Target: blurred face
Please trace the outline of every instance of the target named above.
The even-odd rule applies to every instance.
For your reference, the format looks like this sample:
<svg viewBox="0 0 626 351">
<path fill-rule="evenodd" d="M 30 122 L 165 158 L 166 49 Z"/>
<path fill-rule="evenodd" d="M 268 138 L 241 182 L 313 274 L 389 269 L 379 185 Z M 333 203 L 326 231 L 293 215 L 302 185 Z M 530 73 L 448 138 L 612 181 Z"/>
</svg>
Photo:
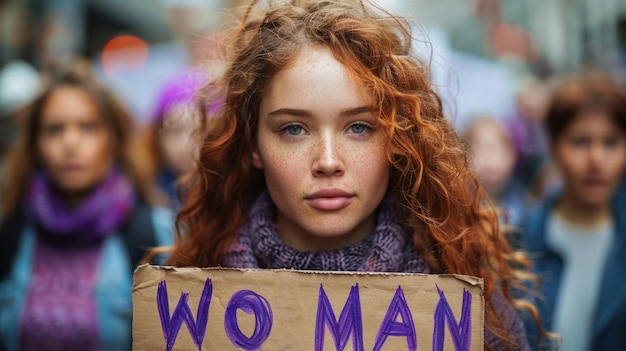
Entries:
<svg viewBox="0 0 626 351">
<path fill-rule="evenodd" d="M 163 128 L 160 137 L 160 144 L 163 154 L 164 162 L 166 166 L 177 175 L 181 175 L 192 170 L 199 150 L 199 142 L 194 138 L 193 133 L 198 124 L 195 122 L 194 111 L 191 106 L 180 104 L 169 109 L 164 119 Z"/>
<path fill-rule="evenodd" d="M 553 150 L 556 161 L 563 174 L 565 185 L 565 192 L 564 196 L 580 205 L 591 207 L 602 206 L 608 204 L 621 178 L 626 162 L 626 134 L 616 126 L 605 112 L 599 111 L 587 111 L 574 118 L 570 124 L 553 143 Z"/>
<path fill-rule="evenodd" d="M 369 101 L 364 100 L 357 85 L 348 75 L 347 70 L 326 49 L 319 47 L 307 47 L 299 55 L 294 64 L 279 72 L 270 83 L 261 102 L 259 120 L 257 149 L 253 154 L 254 165 L 264 170 L 269 193 L 278 210 L 276 222 L 279 234 L 287 244 L 301 251 L 311 251 L 340 248 L 358 241 L 371 234 L 376 224 L 375 211 L 385 194 L 389 177 L 389 167 L 384 148 L 384 134 L 369 109 Z"/>
<path fill-rule="evenodd" d="M 68 193 L 81 193 L 89 190 L 103 180 L 112 168 L 114 160 L 114 152 L 111 132 L 100 116 L 96 106 L 88 94 L 78 88 L 69 86 L 60 86 L 52 92 L 42 110 L 37 140 L 38 150 L 42 164 L 55 184 L 62 190 Z"/>
<path fill-rule="evenodd" d="M 198 40 L 197 35 L 204 34 L 208 31 L 212 30 L 218 26 L 222 15 L 227 8 L 228 2 L 223 0 L 214 0 L 201 2 L 197 1 L 192 1 L 170 0 L 163 7 L 165 22 L 174 33 L 187 37 L 191 40 Z"/>
<path fill-rule="evenodd" d="M 496 195 L 500 193 L 511 179 L 516 161 L 516 154 L 512 144 L 502 127 L 495 122 L 484 122 L 476 126 L 471 132 L 469 138 L 472 166 L 479 178 L 486 191 L 491 195 Z"/>
<path fill-rule="evenodd" d="M 525 85 L 518 94 L 517 99 L 517 106 L 522 117 L 529 120 L 537 122 L 542 122 L 545 118 L 547 110 L 549 106 L 551 93 L 550 89 L 546 83 L 539 80 L 532 80 Z"/>
</svg>

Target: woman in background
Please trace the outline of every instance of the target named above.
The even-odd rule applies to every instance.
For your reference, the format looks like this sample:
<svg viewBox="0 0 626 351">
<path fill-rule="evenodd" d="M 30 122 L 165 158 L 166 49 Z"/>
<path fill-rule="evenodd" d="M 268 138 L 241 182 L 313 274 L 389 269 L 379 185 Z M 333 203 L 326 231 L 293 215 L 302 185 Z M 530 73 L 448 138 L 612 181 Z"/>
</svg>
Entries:
<svg viewBox="0 0 626 351">
<path fill-rule="evenodd" d="M 154 195 L 167 203 L 172 209 L 177 210 L 180 206 L 181 201 L 178 186 L 178 181 L 195 167 L 200 143 L 200 131 L 205 125 L 203 117 L 209 118 L 219 110 L 222 101 L 218 99 L 208 104 L 203 104 L 202 96 L 199 92 L 200 87 L 206 82 L 206 78 L 196 69 L 181 72 L 170 79 L 163 88 L 160 94 L 155 113 L 151 121 L 140 129 L 136 145 L 137 149 L 141 155 L 140 172 L 144 173 L 146 178 L 158 185 L 158 193 Z M 197 113 L 202 106 L 207 109 L 204 114 Z"/>
<path fill-rule="evenodd" d="M 469 153 L 469 163 L 494 205 L 502 209 L 501 224 L 510 226 L 516 237 L 511 238 L 512 245 L 516 247 L 521 246 L 520 230 L 533 203 L 532 197 L 516 176 L 523 164 L 523 156 L 518 150 L 519 143 L 512 129 L 516 126 L 510 121 L 502 121 L 486 116 L 474 118 L 464 131 L 463 138 Z"/>
<path fill-rule="evenodd" d="M 562 350 L 623 350 L 626 340 L 626 195 L 621 185 L 626 165 L 626 99 L 622 91 L 610 78 L 598 73 L 581 73 L 565 79 L 555 92 L 546 120 L 551 140 L 552 160 L 560 171 L 563 184 L 559 189 L 549 194 L 531 215 L 524 232 L 526 248 L 534 262 L 534 270 L 541 278 L 541 292 L 544 298 L 536 300 L 542 323 L 562 337 Z M 532 323 L 527 326 L 531 338 L 535 338 Z"/>
<path fill-rule="evenodd" d="M 171 214 L 168 209 L 151 206 L 146 194 L 147 182 L 138 179 L 128 149 L 132 128 L 129 116 L 111 94 L 89 78 L 70 71 L 55 81 L 34 104 L 7 162 L 7 174 L 2 185 L 0 241 L 0 342 L 8 351 L 19 350 L 131 350 L 131 286 L 134 267 L 149 247 L 171 244 Z"/>
</svg>

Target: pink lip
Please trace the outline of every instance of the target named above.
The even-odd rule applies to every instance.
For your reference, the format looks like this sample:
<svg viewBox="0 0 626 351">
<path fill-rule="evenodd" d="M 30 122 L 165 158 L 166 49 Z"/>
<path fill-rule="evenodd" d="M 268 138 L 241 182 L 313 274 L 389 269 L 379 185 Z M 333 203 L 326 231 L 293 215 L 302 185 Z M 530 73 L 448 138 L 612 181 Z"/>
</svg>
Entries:
<svg viewBox="0 0 626 351">
<path fill-rule="evenodd" d="M 338 189 L 323 189 L 305 197 L 305 199 L 309 204 L 312 207 L 318 210 L 325 211 L 334 211 L 339 210 L 348 206 L 352 201 L 353 195 L 342 190 Z"/>
</svg>

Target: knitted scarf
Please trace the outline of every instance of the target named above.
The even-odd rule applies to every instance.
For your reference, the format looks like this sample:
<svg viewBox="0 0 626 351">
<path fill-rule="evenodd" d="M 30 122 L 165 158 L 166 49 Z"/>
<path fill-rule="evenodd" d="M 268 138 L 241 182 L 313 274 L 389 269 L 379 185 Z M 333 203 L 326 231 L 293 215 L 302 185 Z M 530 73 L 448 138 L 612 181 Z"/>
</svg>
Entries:
<svg viewBox="0 0 626 351">
<path fill-rule="evenodd" d="M 115 170 L 74 210 L 68 206 L 58 190 L 51 183 L 47 175 L 42 172 L 36 173 L 29 184 L 25 203 L 28 216 L 35 222 L 38 236 L 33 257 L 31 283 L 27 292 L 26 301 L 20 320 L 21 340 L 20 350 L 79 351 L 100 351 L 100 340 L 96 300 L 97 274 L 100 262 L 102 239 L 107 235 L 114 232 L 130 215 L 136 198 L 131 184 L 119 171 Z"/>
<path fill-rule="evenodd" d="M 431 273 L 428 265 L 415 250 L 413 241 L 403 228 L 395 223 L 388 199 L 380 205 L 377 215 L 377 224 L 372 234 L 359 242 L 339 250 L 311 252 L 300 252 L 286 245 L 277 234 L 273 218 L 275 208 L 268 194 L 264 193 L 254 202 L 249 215 L 249 219 L 237 239 L 231 246 L 224 259 L 225 266 L 241 268 L 283 268 L 303 270 L 351 271 Z M 521 320 L 514 308 L 507 303 L 499 293 L 494 293 L 492 303 L 496 311 L 502 318 L 510 333 L 516 336 L 520 345 L 520 350 L 528 350 L 525 331 Z M 499 338 L 485 327 L 485 340 L 495 350 L 503 349 Z"/>
<path fill-rule="evenodd" d="M 135 203 L 135 194 L 131 183 L 119 170 L 113 170 L 91 193 L 78 207 L 73 209 L 68 206 L 61 193 L 57 188 L 53 186 L 48 176 L 43 172 L 36 172 L 28 187 L 26 197 L 26 213 L 40 226 L 42 234 L 51 235 L 57 240 L 68 239 L 75 242 L 80 241 L 91 241 L 100 239 L 117 228 L 128 218 L 132 211 Z"/>
<path fill-rule="evenodd" d="M 394 223 L 393 215 L 386 201 L 382 203 L 377 214 L 377 224 L 373 233 L 364 239 L 347 247 L 336 250 L 323 250 L 315 252 L 301 252 L 286 245 L 279 236 L 273 221 L 274 207 L 268 193 L 264 193 L 254 203 L 249 214 L 249 218 L 238 238 L 231 246 L 229 250 L 225 255 L 224 262 L 226 266 L 244 268 L 272 268 L 277 269 L 284 268 L 302 270 L 351 271 L 390 272 L 405 272 L 430 273 L 429 267 L 420 255 L 415 250 L 413 240 L 398 224 Z"/>
<path fill-rule="evenodd" d="M 416 253 L 413 241 L 403 228 L 395 223 L 388 199 L 382 203 L 377 212 L 377 224 L 372 234 L 359 242 L 339 250 L 311 252 L 300 252 L 286 245 L 278 235 L 273 219 L 275 208 L 268 193 L 264 193 L 254 203 L 249 214 L 249 218 L 239 236 L 225 255 L 224 266 L 242 268 L 263 268 L 309 270 L 344 271 L 395 272 L 430 273 L 430 269 L 421 256 Z M 522 322 L 514 308 L 508 304 L 500 294 L 495 293 L 492 302 L 496 311 L 502 318 L 510 333 L 516 336 L 520 344 L 520 350 L 529 350 Z M 485 340 L 495 350 L 502 349 L 500 339 L 485 327 Z"/>
</svg>

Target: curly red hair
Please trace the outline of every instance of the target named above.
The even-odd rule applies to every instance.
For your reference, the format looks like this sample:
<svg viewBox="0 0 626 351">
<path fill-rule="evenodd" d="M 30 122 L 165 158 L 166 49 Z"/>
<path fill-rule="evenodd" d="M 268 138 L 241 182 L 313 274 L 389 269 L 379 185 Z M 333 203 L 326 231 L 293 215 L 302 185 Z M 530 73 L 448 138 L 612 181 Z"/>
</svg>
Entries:
<svg viewBox="0 0 626 351">
<path fill-rule="evenodd" d="M 511 305 L 527 307 L 535 316 L 534 306 L 513 299 L 511 291 L 521 286 L 529 263 L 523 255 L 512 251 L 499 226 L 497 214 L 475 176 L 466 165 L 465 153 L 454 131 L 444 116 L 440 99 L 433 90 L 429 75 L 429 66 L 411 55 L 411 34 L 407 23 L 375 6 L 367 6 L 362 0 L 344 1 L 296 0 L 266 7 L 254 0 L 230 39 L 230 65 L 222 79 L 226 101 L 223 113 L 206 133 L 197 169 L 190 178 L 187 198 L 179 215 L 180 239 L 169 261 L 173 266 L 220 266 L 224 254 L 246 220 L 248 210 L 256 197 L 266 189 L 263 172 L 252 166 L 251 153 L 255 144 L 259 108 L 265 87 L 276 73 L 290 64 L 304 45 L 323 45 L 329 48 L 337 60 L 344 64 L 355 80 L 372 99 L 372 108 L 386 134 L 386 150 L 391 170 L 390 191 L 395 196 L 402 223 L 412 235 L 418 252 L 425 258 L 433 273 L 450 273 L 476 276 L 484 278 L 486 294 L 486 326 L 507 346 L 514 346 L 520 339 L 508 333 L 502 320 L 490 303 L 494 290 L 498 290 Z"/>
</svg>

